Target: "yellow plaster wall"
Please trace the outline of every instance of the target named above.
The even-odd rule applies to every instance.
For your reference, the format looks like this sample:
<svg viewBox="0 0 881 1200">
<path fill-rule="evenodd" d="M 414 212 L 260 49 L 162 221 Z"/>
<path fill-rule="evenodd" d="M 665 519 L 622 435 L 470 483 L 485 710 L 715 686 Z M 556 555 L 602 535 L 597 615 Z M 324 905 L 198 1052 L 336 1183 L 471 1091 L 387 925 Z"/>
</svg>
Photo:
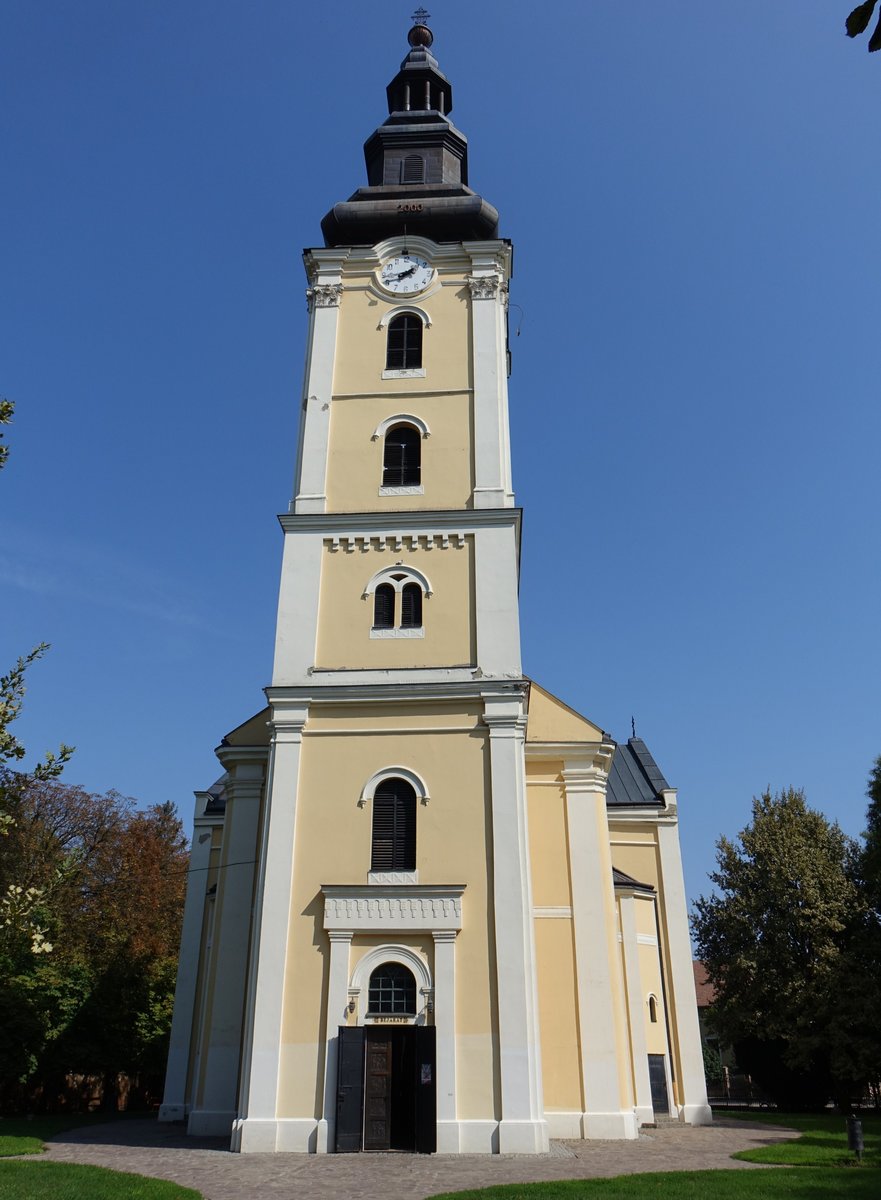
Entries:
<svg viewBox="0 0 881 1200">
<path fill-rule="evenodd" d="M 462 391 L 472 387 L 470 346 L 471 342 L 470 298 L 463 280 L 448 277 L 441 287 L 431 289 L 426 295 L 391 299 L 380 298 L 365 287 L 368 277 L 346 276 L 340 307 L 333 387 L 335 396 L 382 392 L 392 395 L 422 391 Z M 387 328 L 381 325 L 382 318 L 399 306 L 415 306 L 427 313 L 431 323 L 423 332 L 423 360 L 424 378 L 382 379 L 386 362 Z"/>
<path fill-rule="evenodd" d="M 486 865 L 488 853 L 488 750 L 486 729 L 457 730 L 475 720 L 474 708 L 427 704 L 406 710 L 377 705 L 367 712 L 364 706 L 335 706 L 341 731 L 361 722 L 362 735 L 327 736 L 331 716 L 321 712 L 322 736 L 310 736 L 309 722 L 304 733 L 297 807 L 297 830 L 283 1025 L 279 1109 L 280 1116 L 317 1115 L 321 1091 L 318 1069 L 325 1031 L 327 940 L 323 930 L 322 884 L 366 884 L 370 863 L 372 805 L 357 806 L 364 784 L 378 771 L 394 765 L 406 766 L 425 779 L 431 800 L 417 811 L 417 867 L 420 883 L 464 883 L 463 926 L 456 943 L 457 1006 L 456 1023 L 461 1052 L 458 1075 L 459 1108 L 463 1118 L 494 1116 L 496 1085 L 492 1048 L 492 1015 L 494 1004 L 492 922 Z M 455 726 L 448 734 L 436 732 L 443 719 Z M 363 728 L 370 718 L 378 724 L 373 737 Z M 393 932 L 381 940 L 400 944 L 404 939 Z M 393 724 L 399 732 L 385 732 Z"/>
<path fill-rule="evenodd" d="M 527 779 L 527 795 L 530 853 L 533 900 L 534 906 L 571 906 L 571 891 L 566 816 L 566 801 L 561 783 L 530 775 Z"/>
<path fill-rule="evenodd" d="M 413 549 L 379 549 L 375 539 L 367 551 L 325 548 L 321 578 L 316 666 L 326 668 L 399 668 L 470 665 L 476 661 L 476 635 L 474 611 L 473 538 L 467 537 L 460 547 L 450 541 L 447 549 L 433 543 L 429 550 L 423 541 Z M 399 563 L 420 570 L 429 579 L 433 593 L 423 600 L 424 638 L 370 638 L 374 607 L 374 596 L 364 596 L 365 587 L 379 570 Z"/>
<path fill-rule="evenodd" d="M 576 976 L 572 924 L 571 920 L 556 918 L 537 918 L 534 923 L 535 931 L 544 1104 L 546 1110 L 567 1111 L 583 1111 L 577 1014 Z"/>
<path fill-rule="evenodd" d="M 527 738 L 527 742 L 588 742 L 601 741 L 603 736 L 602 730 L 533 681 L 530 686 Z"/>
<path fill-rule="evenodd" d="M 421 393 L 336 398 L 332 404 L 327 480 L 327 507 L 330 512 L 433 510 L 471 507 L 474 483 L 472 441 L 472 394 L 463 392 L 456 394 L 433 395 Z M 430 435 L 421 439 L 421 484 L 424 493 L 413 495 L 381 495 L 384 446 L 384 437 L 372 437 L 382 421 L 401 415 L 420 417 L 428 427 Z"/>
</svg>

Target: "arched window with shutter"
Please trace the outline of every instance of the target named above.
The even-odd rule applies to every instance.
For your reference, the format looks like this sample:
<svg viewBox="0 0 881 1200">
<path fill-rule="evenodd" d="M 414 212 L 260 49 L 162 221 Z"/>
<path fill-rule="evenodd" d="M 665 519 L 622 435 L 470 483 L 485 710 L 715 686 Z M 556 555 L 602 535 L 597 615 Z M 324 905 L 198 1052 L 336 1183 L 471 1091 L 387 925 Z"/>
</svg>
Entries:
<svg viewBox="0 0 881 1200">
<path fill-rule="evenodd" d="M 395 590 L 392 584 L 380 584 L 376 590 L 374 600 L 374 619 L 373 626 L 377 629 L 389 629 L 394 627 L 395 605 Z"/>
<path fill-rule="evenodd" d="M 389 322 L 387 330 L 387 345 L 386 370 L 410 370 L 422 368 L 423 321 L 413 313 L 403 313 Z"/>
<path fill-rule="evenodd" d="M 414 870 L 416 865 L 416 792 L 412 785 L 404 778 L 392 777 L 381 782 L 376 788 L 373 798 L 373 813 L 371 871 L 378 872 Z"/>
<path fill-rule="evenodd" d="M 397 424 L 386 432 L 384 447 L 382 487 L 398 487 L 403 486 L 418 487 L 421 479 L 421 434 L 415 427 L 407 424 Z"/>
<path fill-rule="evenodd" d="M 422 603 L 423 595 L 421 587 L 415 583 L 405 583 L 402 589 L 401 612 L 401 628 L 417 628 L 422 626 Z"/>
</svg>

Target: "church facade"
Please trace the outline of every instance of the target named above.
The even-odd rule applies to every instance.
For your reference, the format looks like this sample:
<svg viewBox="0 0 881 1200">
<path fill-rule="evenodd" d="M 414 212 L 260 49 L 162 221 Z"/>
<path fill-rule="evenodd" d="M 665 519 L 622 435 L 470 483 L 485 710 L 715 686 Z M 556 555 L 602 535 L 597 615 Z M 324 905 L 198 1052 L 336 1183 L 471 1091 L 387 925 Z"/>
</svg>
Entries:
<svg viewBox="0 0 881 1200">
<path fill-rule="evenodd" d="M 431 52 L 432 32 L 417 22 L 401 69 L 388 88 L 389 118 L 365 143 L 368 183 L 322 221 L 325 246 L 305 252 L 309 322 L 295 495 L 282 523 L 284 547 L 273 677 L 265 708 L 225 737 L 217 752 L 224 774 L 198 801 L 162 1120 L 185 1121 L 192 1134 L 228 1135 L 237 1151 L 345 1152 L 383 1150 L 544 1153 L 550 1138 L 630 1138 L 661 1117 L 699 1124 L 708 1120 L 674 793 L 637 737 L 621 745 L 522 673 L 517 597 L 520 520 L 512 485 L 508 420 L 507 296 L 513 257 L 494 208 L 468 187 L 467 141 L 450 120 L 452 89 Z"/>
</svg>

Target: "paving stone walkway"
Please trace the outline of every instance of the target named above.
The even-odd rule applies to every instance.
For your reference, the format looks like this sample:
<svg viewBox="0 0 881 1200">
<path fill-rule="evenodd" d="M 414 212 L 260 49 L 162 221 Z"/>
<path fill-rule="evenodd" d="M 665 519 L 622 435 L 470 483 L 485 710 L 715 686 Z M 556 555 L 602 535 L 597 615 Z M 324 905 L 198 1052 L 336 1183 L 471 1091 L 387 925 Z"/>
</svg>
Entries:
<svg viewBox="0 0 881 1200">
<path fill-rule="evenodd" d="M 199 1190 L 207 1200 L 359 1200 L 423 1200 L 438 1193 L 508 1183 L 611 1176 L 637 1172 L 714 1169 L 767 1169 L 729 1158 L 734 1151 L 765 1145 L 793 1135 L 779 1128 L 719 1118 L 712 1126 L 695 1128 L 673 1125 L 644 1131 L 636 1141 L 553 1142 L 551 1153 L 543 1156 L 473 1156 L 388 1154 L 304 1155 L 282 1154 L 231 1154 L 226 1140 L 187 1138 L 181 1127 L 150 1120 L 128 1120 L 69 1131 L 48 1143 L 48 1157 L 54 1161 L 84 1163 L 168 1179 Z"/>
</svg>

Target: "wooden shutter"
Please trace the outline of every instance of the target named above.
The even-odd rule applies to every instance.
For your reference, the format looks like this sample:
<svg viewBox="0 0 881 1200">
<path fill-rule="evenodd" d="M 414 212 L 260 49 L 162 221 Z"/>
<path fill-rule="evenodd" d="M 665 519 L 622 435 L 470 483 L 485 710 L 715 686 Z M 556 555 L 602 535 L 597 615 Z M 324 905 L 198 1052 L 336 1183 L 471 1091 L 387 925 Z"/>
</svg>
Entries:
<svg viewBox="0 0 881 1200">
<path fill-rule="evenodd" d="M 393 427 L 386 433 L 384 455 L 383 486 L 418 486 L 420 482 L 421 468 L 421 434 L 414 426 L 401 424 Z"/>
<path fill-rule="evenodd" d="M 415 870 L 416 824 L 416 795 L 414 789 L 406 780 L 395 778 L 385 781 L 378 786 L 374 795 L 371 871 Z"/>
<path fill-rule="evenodd" d="M 374 603 L 374 628 L 394 628 L 395 590 L 391 584 L 380 584 L 376 589 Z"/>
<path fill-rule="evenodd" d="M 417 628 L 422 626 L 422 589 L 417 583 L 405 584 L 402 591 L 401 622 L 402 628 Z"/>
</svg>

